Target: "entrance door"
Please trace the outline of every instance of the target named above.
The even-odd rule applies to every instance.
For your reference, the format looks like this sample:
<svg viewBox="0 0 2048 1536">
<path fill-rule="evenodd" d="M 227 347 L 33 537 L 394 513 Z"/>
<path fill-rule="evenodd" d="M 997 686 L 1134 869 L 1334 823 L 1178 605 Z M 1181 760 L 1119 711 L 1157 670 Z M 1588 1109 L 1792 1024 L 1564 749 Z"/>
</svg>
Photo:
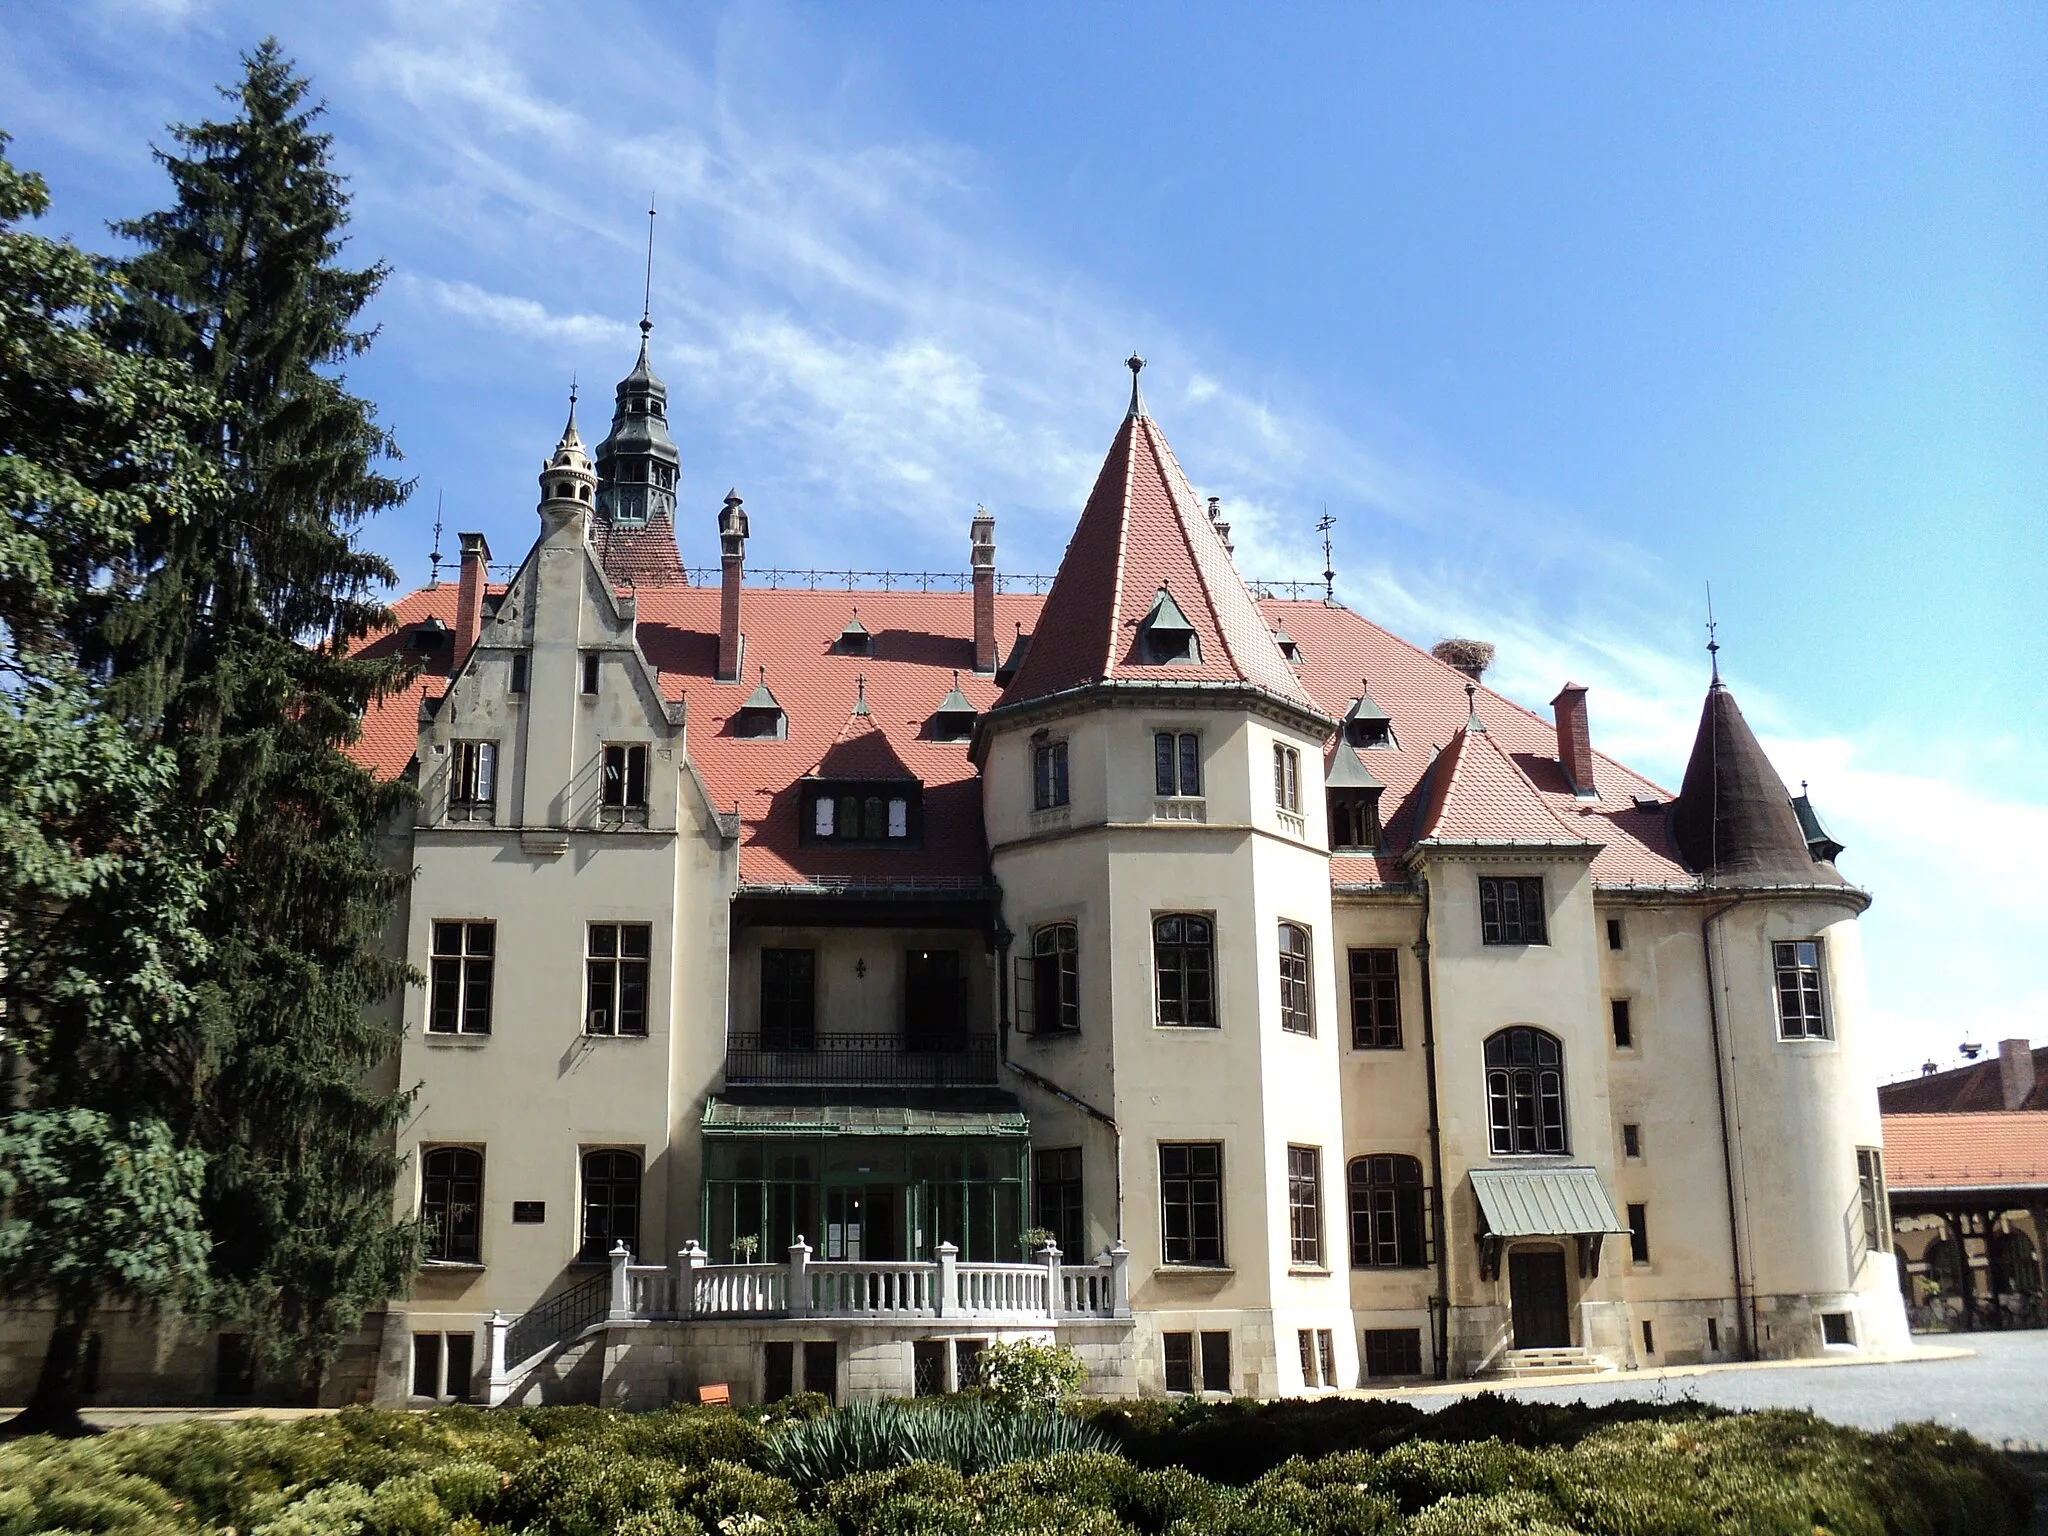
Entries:
<svg viewBox="0 0 2048 1536">
<path fill-rule="evenodd" d="M 1566 1348 L 1571 1346 L 1565 1256 L 1559 1249 L 1516 1250 L 1508 1255 L 1514 1345 L 1515 1349 Z"/>
<path fill-rule="evenodd" d="M 897 1216 L 903 1190 L 896 1186 L 828 1187 L 826 1191 L 825 1244 L 817 1256 L 825 1260 L 892 1261 L 901 1258 Z"/>
</svg>

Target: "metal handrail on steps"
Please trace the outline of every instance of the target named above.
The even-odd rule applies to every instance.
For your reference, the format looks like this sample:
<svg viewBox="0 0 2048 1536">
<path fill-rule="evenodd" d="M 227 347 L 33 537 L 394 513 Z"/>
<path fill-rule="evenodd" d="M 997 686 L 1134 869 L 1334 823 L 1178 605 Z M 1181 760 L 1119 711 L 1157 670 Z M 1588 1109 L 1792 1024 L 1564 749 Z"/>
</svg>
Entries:
<svg viewBox="0 0 2048 1536">
<path fill-rule="evenodd" d="M 605 1319 L 609 1309 L 610 1275 L 600 1272 L 542 1301 L 512 1323 L 505 1337 L 505 1355 L 509 1364 L 518 1365 L 562 1339 Z"/>
</svg>

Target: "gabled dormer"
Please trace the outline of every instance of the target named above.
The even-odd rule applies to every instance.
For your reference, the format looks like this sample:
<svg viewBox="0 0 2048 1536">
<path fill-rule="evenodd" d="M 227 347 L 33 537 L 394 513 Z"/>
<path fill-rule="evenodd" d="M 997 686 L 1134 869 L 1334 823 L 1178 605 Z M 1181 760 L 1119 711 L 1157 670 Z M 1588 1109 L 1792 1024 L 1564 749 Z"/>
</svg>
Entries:
<svg viewBox="0 0 2048 1536">
<path fill-rule="evenodd" d="M 911 849 L 922 844 L 922 783 L 898 755 L 867 704 L 863 677 L 855 703 L 839 737 L 798 785 L 799 841 L 805 845 Z"/>
<path fill-rule="evenodd" d="M 764 666 L 760 670 L 756 688 L 734 714 L 731 727 L 732 735 L 737 738 L 763 740 L 785 740 L 787 735 L 787 715 L 767 683 Z"/>
<path fill-rule="evenodd" d="M 1158 589 L 1152 605 L 1140 623 L 1138 633 L 1138 659 L 1145 665 L 1200 665 L 1202 660 L 1199 638 L 1193 625 L 1176 602 L 1167 586 L 1162 584 Z"/>
<path fill-rule="evenodd" d="M 971 738 L 978 712 L 961 690 L 958 669 L 953 672 L 953 686 L 941 701 L 929 721 L 931 739 L 938 741 L 965 741 Z"/>
<path fill-rule="evenodd" d="M 1365 766 L 1349 741 L 1341 733 L 1335 744 L 1327 768 L 1325 782 L 1330 847 L 1332 851 L 1370 852 L 1379 849 L 1384 838 L 1379 806 L 1384 786 Z"/>
<path fill-rule="evenodd" d="M 1013 642 L 1006 658 L 993 674 L 997 686 L 1007 688 L 1025 659 L 1030 643 L 1030 637 L 1024 633 L 1022 623 L 1017 622 Z"/>
<path fill-rule="evenodd" d="M 1298 644 L 1290 635 L 1283 624 L 1273 630 L 1273 638 L 1283 658 L 1292 665 L 1299 665 L 1303 659 L 1301 650 Z"/>
<path fill-rule="evenodd" d="M 872 656 L 872 634 L 862 622 L 857 606 L 852 611 L 851 618 L 835 640 L 832 649 L 836 654 L 856 656 Z"/>
<path fill-rule="evenodd" d="M 1361 695 L 1352 700 L 1343 720 L 1343 739 L 1353 747 L 1363 749 L 1394 748 L 1398 746 L 1391 718 L 1371 697 L 1367 680 L 1361 679 Z"/>
</svg>

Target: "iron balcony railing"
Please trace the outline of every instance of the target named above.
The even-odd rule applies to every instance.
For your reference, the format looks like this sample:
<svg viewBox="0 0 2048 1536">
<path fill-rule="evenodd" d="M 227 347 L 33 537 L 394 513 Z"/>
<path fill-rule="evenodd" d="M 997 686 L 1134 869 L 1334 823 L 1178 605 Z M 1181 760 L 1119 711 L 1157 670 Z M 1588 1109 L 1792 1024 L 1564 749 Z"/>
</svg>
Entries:
<svg viewBox="0 0 2048 1536">
<path fill-rule="evenodd" d="M 729 1035 L 725 1077 L 728 1085 L 783 1084 L 937 1086 L 983 1086 L 997 1082 L 997 1042 L 994 1033 L 947 1032 L 924 1034 L 814 1034 L 807 1037 L 740 1032 Z"/>
</svg>

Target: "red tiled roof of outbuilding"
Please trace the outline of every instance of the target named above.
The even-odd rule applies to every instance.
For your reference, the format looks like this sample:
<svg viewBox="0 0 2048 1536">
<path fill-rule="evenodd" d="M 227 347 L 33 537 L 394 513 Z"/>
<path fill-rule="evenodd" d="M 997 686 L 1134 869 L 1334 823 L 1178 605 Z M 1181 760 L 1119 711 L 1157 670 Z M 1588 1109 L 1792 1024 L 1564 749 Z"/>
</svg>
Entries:
<svg viewBox="0 0 2048 1536">
<path fill-rule="evenodd" d="M 1990 1111 L 1984 1112 L 1920 1114 L 1885 1114 L 1882 1119 L 1886 1182 L 1893 1191 L 2011 1186 L 2048 1186 L 2048 1111 Z"/>
</svg>

